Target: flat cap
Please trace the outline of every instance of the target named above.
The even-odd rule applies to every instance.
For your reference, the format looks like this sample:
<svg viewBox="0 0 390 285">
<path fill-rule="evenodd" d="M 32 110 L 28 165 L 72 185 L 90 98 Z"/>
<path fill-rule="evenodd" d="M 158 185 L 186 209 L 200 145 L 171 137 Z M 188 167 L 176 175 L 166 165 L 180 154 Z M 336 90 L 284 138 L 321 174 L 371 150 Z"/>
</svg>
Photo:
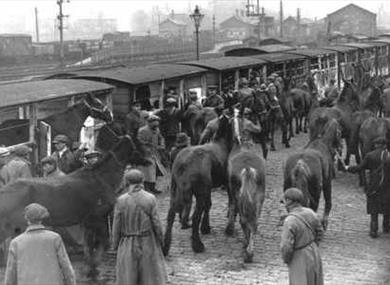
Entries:
<svg viewBox="0 0 390 285">
<path fill-rule="evenodd" d="M 156 115 L 152 114 L 150 114 L 147 119 L 148 122 L 160 121 L 160 117 Z"/>
<path fill-rule="evenodd" d="M 167 99 L 166 102 L 166 103 L 171 104 L 175 104 L 176 103 L 176 99 L 175 99 L 171 97 Z"/>
<path fill-rule="evenodd" d="M 252 110 L 251 109 L 246 107 L 247 108 L 244 108 L 243 114 L 251 114 L 252 112 Z"/>
<path fill-rule="evenodd" d="M 284 193 L 284 198 L 287 199 L 292 200 L 290 201 L 298 202 L 302 204 L 304 201 L 304 197 L 302 192 L 300 189 L 292 187 L 294 188 L 292 188 L 287 189 Z"/>
<path fill-rule="evenodd" d="M 14 154 L 17 156 L 25 156 L 32 152 L 32 149 L 30 147 L 23 145 L 19 146 L 18 146 L 13 149 L 12 152 Z"/>
<path fill-rule="evenodd" d="M 144 180 L 144 175 L 140 170 L 136 169 L 130 169 L 124 173 L 124 181 L 128 184 L 139 184 L 143 182 Z"/>
<path fill-rule="evenodd" d="M 47 218 L 50 216 L 48 210 L 43 206 L 37 203 L 32 203 L 25 207 L 24 211 L 24 215 L 26 220 L 33 223 L 35 222 L 39 222 L 46 218 Z"/>
<path fill-rule="evenodd" d="M 53 143 L 67 143 L 69 142 L 69 138 L 66 135 L 60 134 L 56 136 L 55 136 L 53 140 Z"/>
</svg>

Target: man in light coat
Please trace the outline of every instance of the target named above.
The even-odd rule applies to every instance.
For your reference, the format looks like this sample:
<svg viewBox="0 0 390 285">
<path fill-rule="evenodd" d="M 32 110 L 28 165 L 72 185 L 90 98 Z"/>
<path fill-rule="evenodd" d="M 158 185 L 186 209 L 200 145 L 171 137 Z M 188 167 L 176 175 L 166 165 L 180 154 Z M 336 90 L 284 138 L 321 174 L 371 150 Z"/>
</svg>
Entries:
<svg viewBox="0 0 390 285">
<path fill-rule="evenodd" d="M 322 261 L 317 243 L 320 241 L 323 231 L 321 224 L 315 212 L 308 208 L 301 206 L 304 199 L 302 192 L 296 188 L 290 188 L 285 191 L 284 196 L 284 201 L 286 208 L 289 213 L 283 224 L 280 247 L 283 261 L 288 265 L 289 273 L 289 285 L 323 285 Z"/>
<path fill-rule="evenodd" d="M 160 134 L 159 125 L 160 118 L 155 115 L 151 115 L 148 117 L 148 121 L 147 125 L 139 129 L 137 137 L 140 143 L 143 145 L 145 153 L 146 158 L 151 164 L 147 166 L 138 166 L 145 176 L 145 186 L 146 190 L 152 193 L 157 194 L 161 193 L 161 191 L 155 188 L 157 175 L 157 165 L 162 165 L 159 162 L 159 156 L 158 151 L 165 148 L 163 136 Z"/>
<path fill-rule="evenodd" d="M 112 248 L 117 249 L 116 282 L 117 285 L 164 285 L 167 281 L 167 276 L 164 257 L 163 258 L 162 247 L 163 237 L 162 226 L 158 215 L 156 198 L 151 194 L 146 192 L 143 185 L 144 175 L 139 170 L 133 169 L 124 173 L 124 181 L 127 192 L 123 194 L 119 197 L 115 206 L 114 215 Z"/>
<path fill-rule="evenodd" d="M 41 285 L 45 284 L 56 285 L 76 285 L 75 275 L 60 235 L 45 228 L 42 224 L 42 220 L 50 216 L 47 209 L 39 204 L 34 203 L 29 205 L 25 209 L 25 219 L 27 220 L 28 226 L 25 232 L 12 240 L 10 246 L 5 277 L 5 285 Z"/>
<path fill-rule="evenodd" d="M 29 160 L 29 154 L 31 153 L 31 149 L 26 146 L 18 146 L 11 152 L 11 156 L 9 160 L 6 164 L 1 170 L 0 172 L 5 184 L 8 184 L 20 178 L 32 178 L 31 169 L 31 164 Z"/>
</svg>

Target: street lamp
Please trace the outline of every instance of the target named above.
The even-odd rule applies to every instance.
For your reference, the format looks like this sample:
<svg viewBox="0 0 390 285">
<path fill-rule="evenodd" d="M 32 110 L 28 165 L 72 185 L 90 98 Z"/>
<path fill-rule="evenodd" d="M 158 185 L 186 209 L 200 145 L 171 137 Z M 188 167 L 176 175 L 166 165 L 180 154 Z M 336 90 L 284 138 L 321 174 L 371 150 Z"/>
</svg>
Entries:
<svg viewBox="0 0 390 285">
<path fill-rule="evenodd" d="M 199 8 L 197 5 L 196 7 L 193 14 L 190 15 L 190 17 L 193 21 L 195 26 L 196 42 L 196 58 L 198 61 L 200 57 L 199 50 L 199 28 L 204 15 L 200 13 Z"/>
</svg>

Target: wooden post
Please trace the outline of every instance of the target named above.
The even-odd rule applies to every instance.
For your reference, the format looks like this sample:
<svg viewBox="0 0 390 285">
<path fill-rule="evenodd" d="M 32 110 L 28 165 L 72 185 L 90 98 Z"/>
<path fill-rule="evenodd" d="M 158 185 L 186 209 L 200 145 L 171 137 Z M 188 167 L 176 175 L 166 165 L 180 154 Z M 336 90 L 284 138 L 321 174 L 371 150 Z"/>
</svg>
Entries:
<svg viewBox="0 0 390 285">
<path fill-rule="evenodd" d="M 165 82 L 164 78 L 161 82 L 161 87 L 160 102 L 160 109 L 164 108 L 163 107 L 164 95 L 165 86 Z"/>
<path fill-rule="evenodd" d="M 206 74 L 202 74 L 201 79 L 201 98 L 204 98 L 206 96 L 207 88 L 207 76 Z"/>
<path fill-rule="evenodd" d="M 235 89 L 238 90 L 239 84 L 239 78 L 240 80 L 239 75 L 239 70 L 236 70 L 235 73 Z"/>
<path fill-rule="evenodd" d="M 37 141 L 36 136 L 36 132 L 38 124 L 37 116 L 37 112 L 38 104 L 34 103 L 29 105 L 30 110 L 29 125 L 29 141 L 33 143 L 32 146 L 32 163 L 34 166 L 39 162 L 38 155 L 38 147 L 36 144 Z"/>
<path fill-rule="evenodd" d="M 267 66 L 265 63 L 262 68 L 263 69 L 262 72 L 263 81 L 265 84 L 267 77 Z"/>
<path fill-rule="evenodd" d="M 218 85 L 220 90 L 222 90 L 222 71 L 220 71 L 218 75 L 219 75 L 219 84 Z M 207 97 L 207 94 L 206 95 Z"/>
<path fill-rule="evenodd" d="M 181 79 L 179 83 L 179 100 L 178 104 L 179 108 L 184 107 L 184 79 Z"/>
</svg>

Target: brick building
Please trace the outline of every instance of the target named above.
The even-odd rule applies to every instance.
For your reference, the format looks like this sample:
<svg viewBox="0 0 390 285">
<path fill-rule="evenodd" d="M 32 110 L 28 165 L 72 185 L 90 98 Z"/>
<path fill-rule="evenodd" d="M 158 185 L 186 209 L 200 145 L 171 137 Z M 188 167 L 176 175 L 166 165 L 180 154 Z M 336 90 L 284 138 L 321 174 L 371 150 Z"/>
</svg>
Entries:
<svg viewBox="0 0 390 285">
<path fill-rule="evenodd" d="M 376 14 L 372 12 L 362 8 L 354 4 L 350 4 L 332 13 L 327 15 L 326 20 L 326 25 L 328 33 L 337 31 L 346 34 L 361 34 L 369 36 L 375 36 L 376 32 L 376 22 L 377 18 Z"/>
<path fill-rule="evenodd" d="M 244 20 L 243 18 L 237 15 L 235 15 L 231 17 L 220 23 L 220 28 L 225 37 L 229 39 L 235 39 L 240 40 L 245 39 L 252 36 L 256 36 L 256 30 L 257 26 Z"/>
</svg>

